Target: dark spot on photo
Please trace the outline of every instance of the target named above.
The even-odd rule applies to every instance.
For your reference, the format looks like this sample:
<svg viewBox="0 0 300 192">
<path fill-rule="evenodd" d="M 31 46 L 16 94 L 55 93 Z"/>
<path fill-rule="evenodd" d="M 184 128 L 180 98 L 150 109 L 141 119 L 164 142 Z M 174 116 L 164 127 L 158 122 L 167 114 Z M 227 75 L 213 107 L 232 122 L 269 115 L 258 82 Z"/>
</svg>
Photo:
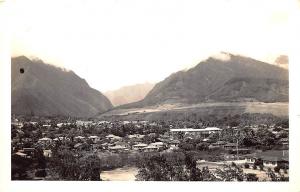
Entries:
<svg viewBox="0 0 300 192">
<path fill-rule="evenodd" d="M 24 73 L 24 69 L 22 68 L 20 68 L 20 73 L 23 74 Z"/>
</svg>

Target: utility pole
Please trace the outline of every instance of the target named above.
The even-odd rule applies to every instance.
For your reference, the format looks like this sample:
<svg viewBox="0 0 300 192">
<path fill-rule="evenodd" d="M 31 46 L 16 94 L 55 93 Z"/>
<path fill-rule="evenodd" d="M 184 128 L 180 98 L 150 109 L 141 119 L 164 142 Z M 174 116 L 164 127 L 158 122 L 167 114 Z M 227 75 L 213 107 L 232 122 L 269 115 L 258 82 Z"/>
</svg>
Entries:
<svg viewBox="0 0 300 192">
<path fill-rule="evenodd" d="M 236 136 L 237 141 L 236 145 L 237 155 L 237 160 L 239 160 L 239 152 L 238 145 L 239 135 L 239 131 L 237 131 Z"/>
<path fill-rule="evenodd" d="M 237 140 L 237 146 L 236 144 L 237 152 L 237 160 L 239 160 L 239 155 L 238 142 L 238 137 Z"/>
</svg>

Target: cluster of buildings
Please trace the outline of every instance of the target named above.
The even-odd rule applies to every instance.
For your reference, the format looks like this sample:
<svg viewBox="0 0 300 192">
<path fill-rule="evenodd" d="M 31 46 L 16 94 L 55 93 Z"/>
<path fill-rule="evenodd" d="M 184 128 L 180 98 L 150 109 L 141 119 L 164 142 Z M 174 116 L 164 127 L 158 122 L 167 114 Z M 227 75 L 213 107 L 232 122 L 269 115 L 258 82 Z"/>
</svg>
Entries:
<svg viewBox="0 0 300 192">
<path fill-rule="evenodd" d="M 84 135 L 77 135 L 73 137 L 55 135 L 57 136 L 49 138 L 43 135 L 44 137 L 38 139 L 34 146 L 38 146 L 44 149 L 44 155 L 47 157 L 51 157 L 51 146 L 58 142 L 66 143 L 71 142 L 75 145 L 69 149 L 80 151 L 84 150 L 97 151 L 105 151 L 114 153 L 149 152 L 168 150 L 178 149 L 178 145 L 183 141 L 180 137 L 187 138 L 202 138 L 202 141 L 208 144 L 208 149 L 216 149 L 218 148 L 223 149 L 229 153 L 243 155 L 248 154 L 244 157 L 250 165 L 256 158 L 261 158 L 267 164 L 275 164 L 288 160 L 287 156 L 281 157 L 280 154 L 274 153 L 274 158 L 264 154 L 251 154 L 251 150 L 246 148 L 242 148 L 238 146 L 238 143 L 231 143 L 223 141 L 210 141 L 210 135 L 222 132 L 222 129 L 217 127 L 208 127 L 200 129 L 188 128 L 179 128 L 175 129 L 173 125 L 170 125 L 169 131 L 165 134 L 156 135 L 155 139 L 150 141 L 144 138 L 148 137 L 156 133 L 144 134 L 131 134 L 121 137 L 113 134 L 101 135 L 93 134 L 82 136 Z M 55 123 L 57 128 L 61 128 L 64 126 L 76 125 L 77 127 L 102 126 L 110 127 L 115 125 L 111 122 L 107 121 L 88 121 L 78 120 L 71 123 L 66 122 L 58 123 L 60 122 Z M 129 124 L 133 125 L 138 128 L 145 125 L 155 127 L 161 126 L 157 122 L 139 121 L 124 121 L 117 123 L 125 126 Z M 17 147 L 17 150 L 14 150 L 15 146 L 13 148 L 16 155 L 28 158 L 32 157 L 34 151 L 34 147 Z M 264 127 L 272 132 L 276 137 L 281 134 L 288 133 L 288 130 L 282 128 L 278 130 L 273 126 Z M 18 121 L 14 121 L 11 123 L 21 131 L 24 124 L 23 122 Z M 287 137 L 279 139 L 282 145 L 288 146 L 289 141 Z M 46 129 L 50 128 L 54 124 L 47 121 L 43 123 L 42 127 Z M 32 138 L 22 138 L 23 142 L 32 142 Z M 262 126 L 254 126 L 249 127 L 254 131 Z M 37 126 L 38 122 L 31 121 L 25 123 L 29 123 Z M 238 128 L 232 127 L 233 130 Z"/>
</svg>

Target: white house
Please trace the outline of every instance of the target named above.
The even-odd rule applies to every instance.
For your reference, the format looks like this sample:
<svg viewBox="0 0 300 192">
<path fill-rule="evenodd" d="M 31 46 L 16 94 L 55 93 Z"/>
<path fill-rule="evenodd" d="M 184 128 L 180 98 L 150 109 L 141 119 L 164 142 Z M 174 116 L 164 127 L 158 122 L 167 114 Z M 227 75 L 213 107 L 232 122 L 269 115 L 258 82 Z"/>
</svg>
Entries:
<svg viewBox="0 0 300 192">
<path fill-rule="evenodd" d="M 39 143 L 47 144 L 52 142 L 52 139 L 51 138 L 47 138 L 45 137 L 38 140 Z"/>
<path fill-rule="evenodd" d="M 141 150 L 149 145 L 143 143 L 139 143 L 139 144 L 134 145 L 131 147 L 135 150 Z"/>
<path fill-rule="evenodd" d="M 195 135 L 200 135 L 207 136 L 213 133 L 220 132 L 222 129 L 215 127 L 206 127 L 208 128 L 200 129 L 186 128 L 174 129 L 170 129 L 171 134 L 181 133 Z"/>
</svg>

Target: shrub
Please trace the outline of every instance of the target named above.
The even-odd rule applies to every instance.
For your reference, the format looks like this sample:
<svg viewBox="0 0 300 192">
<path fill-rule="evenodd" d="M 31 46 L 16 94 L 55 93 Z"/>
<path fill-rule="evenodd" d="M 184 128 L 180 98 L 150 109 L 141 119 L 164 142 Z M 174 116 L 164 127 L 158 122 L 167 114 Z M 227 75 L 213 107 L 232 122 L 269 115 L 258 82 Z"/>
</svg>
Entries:
<svg viewBox="0 0 300 192">
<path fill-rule="evenodd" d="M 260 164 L 259 166 L 261 172 L 262 170 L 263 172 L 264 168 L 263 164 Z"/>
<path fill-rule="evenodd" d="M 275 168 L 274 166 L 274 171 L 277 173 L 279 173 L 280 169 L 280 167 L 276 166 Z"/>
<path fill-rule="evenodd" d="M 231 165 L 231 166 L 236 167 L 237 166 L 233 161 Z"/>
<path fill-rule="evenodd" d="M 255 171 L 257 168 L 257 167 L 254 163 L 253 168 Z"/>
<path fill-rule="evenodd" d="M 38 177 L 46 177 L 47 175 L 46 171 L 43 169 L 42 170 L 38 170 L 35 172 L 35 176 Z"/>
<path fill-rule="evenodd" d="M 247 170 L 249 167 L 250 167 L 248 163 L 245 163 L 244 166 Z"/>
<path fill-rule="evenodd" d="M 249 181 L 258 181 L 258 176 L 257 178 L 256 174 L 252 173 L 248 173 L 247 175 L 246 173 L 246 180 Z"/>
</svg>

